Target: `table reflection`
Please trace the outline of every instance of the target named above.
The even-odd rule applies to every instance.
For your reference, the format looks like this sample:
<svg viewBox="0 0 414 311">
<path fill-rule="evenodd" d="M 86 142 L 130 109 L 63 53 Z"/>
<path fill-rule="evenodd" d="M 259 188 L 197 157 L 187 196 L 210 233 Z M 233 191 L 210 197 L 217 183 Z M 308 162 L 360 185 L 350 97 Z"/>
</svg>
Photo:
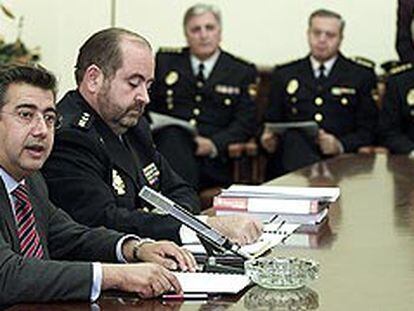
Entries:
<svg viewBox="0 0 414 311">
<path fill-rule="evenodd" d="M 305 286 L 299 289 L 289 290 L 275 290 L 267 289 L 257 286 L 255 286 L 248 291 L 243 298 L 244 307 L 248 310 L 300 310 L 316 310 L 319 306 L 319 298 L 317 292 Z"/>
</svg>

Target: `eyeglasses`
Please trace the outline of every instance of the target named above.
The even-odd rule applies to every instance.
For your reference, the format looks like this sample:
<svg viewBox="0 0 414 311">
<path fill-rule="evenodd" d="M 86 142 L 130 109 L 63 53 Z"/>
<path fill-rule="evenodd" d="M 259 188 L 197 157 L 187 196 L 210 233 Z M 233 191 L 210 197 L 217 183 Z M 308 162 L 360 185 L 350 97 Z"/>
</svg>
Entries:
<svg viewBox="0 0 414 311">
<path fill-rule="evenodd" d="M 62 123 L 62 116 L 55 111 L 47 111 L 44 113 L 28 108 L 21 108 L 14 112 L 0 111 L 0 113 L 10 115 L 16 118 L 18 122 L 26 126 L 30 126 L 37 125 L 40 120 L 44 120 L 43 121 L 48 129 L 57 129 L 61 127 Z"/>
</svg>

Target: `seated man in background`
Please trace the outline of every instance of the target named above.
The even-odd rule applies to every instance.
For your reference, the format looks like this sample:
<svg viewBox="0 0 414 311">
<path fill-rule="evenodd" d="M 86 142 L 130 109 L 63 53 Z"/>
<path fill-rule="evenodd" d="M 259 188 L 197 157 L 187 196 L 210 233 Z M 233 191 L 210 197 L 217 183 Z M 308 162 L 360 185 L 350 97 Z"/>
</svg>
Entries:
<svg viewBox="0 0 414 311">
<path fill-rule="evenodd" d="M 154 69 L 154 60 L 151 47 L 147 40 L 138 34 L 122 29 L 110 28 L 95 33 L 81 47 L 78 55 L 75 74 L 78 86 L 77 90 L 69 91 L 58 104 L 58 111 L 63 115 L 63 126 L 57 130 L 54 148 L 43 170 L 50 192 L 51 201 L 64 209 L 76 220 L 91 227 L 102 225 L 119 231 L 157 239 L 165 239 L 181 242 L 180 233 L 181 225 L 170 216 L 151 212 L 138 195 L 140 189 L 145 185 L 157 190 L 184 207 L 194 212 L 199 211 L 199 203 L 196 194 L 189 185 L 172 170 L 168 163 L 154 147 L 146 118 L 141 118 L 145 108 L 149 102 L 148 89 L 153 81 Z M 232 239 L 242 244 L 256 240 L 261 232 L 261 223 L 247 217 L 207 217 L 206 222 Z"/>
<path fill-rule="evenodd" d="M 397 26 L 396 47 L 399 57 L 402 62 L 414 62 L 414 43 L 413 39 L 414 27 L 413 21 L 414 15 L 414 0 L 398 0 L 397 17 Z"/>
<path fill-rule="evenodd" d="M 319 130 L 316 137 L 310 137 L 300 130 L 287 130 L 279 139 L 271 132 L 265 130 L 261 137 L 261 143 L 268 152 L 273 152 L 280 147 L 280 154 L 283 168 L 286 172 L 291 171 L 318 161 L 323 158 L 337 155 L 346 152 L 356 152 L 360 146 L 372 144 L 377 117 L 377 109 L 371 93 L 376 87 L 376 78 L 373 70 L 349 60 L 342 55 L 339 50 L 342 41 L 345 22 L 339 14 L 326 10 L 317 10 L 311 14 L 307 33 L 310 50 L 310 55 L 296 61 L 275 68 L 272 77 L 269 105 L 265 118 L 267 122 L 314 121 L 318 124 Z"/>
<path fill-rule="evenodd" d="M 155 142 L 159 150 L 167 159 L 177 173 L 198 190 L 214 186 L 227 186 L 231 184 L 232 179 L 227 151 L 229 143 L 244 142 L 255 134 L 255 105 L 252 99 L 256 92 L 256 84 L 257 73 L 254 65 L 248 63 L 220 49 L 222 24 L 220 11 L 213 5 L 199 4 L 189 8 L 185 14 L 183 24 L 188 47 L 176 49 L 162 49 L 157 53 L 155 79 L 149 110 L 181 119 L 186 120 L 198 130 L 195 137 L 181 128 L 173 126 L 166 127 L 154 133 Z"/>
<path fill-rule="evenodd" d="M 393 69 L 391 75 L 388 77 L 385 96 L 380 114 L 379 135 L 381 144 L 388 148 L 391 153 L 400 154 L 407 154 L 414 158 L 414 67 L 410 64 L 406 64 Z"/>
<path fill-rule="evenodd" d="M 55 126 L 58 118 L 55 106 L 55 77 L 44 69 L 29 67 L 9 67 L 0 71 L 0 139 L 2 146 L 0 150 L 0 198 L 1 202 L 0 225 L 0 306 L 29 302 L 42 302 L 56 300 L 95 300 L 99 297 L 101 290 L 114 289 L 137 293 L 144 297 L 154 297 L 173 288 L 180 293 L 181 289 L 175 276 L 163 267 L 156 264 L 108 264 L 108 262 L 132 262 L 140 260 L 159 262 L 170 268 L 178 268 L 173 260 L 167 258 L 167 256 L 174 258 L 184 270 L 188 269 L 193 270 L 195 266 L 194 257 L 170 242 L 155 243 L 143 240 L 133 235 L 125 236 L 114 231 L 103 228 L 91 229 L 75 222 L 64 212 L 56 207 L 49 201 L 46 185 L 38 171 L 50 153 L 53 145 Z"/>
</svg>

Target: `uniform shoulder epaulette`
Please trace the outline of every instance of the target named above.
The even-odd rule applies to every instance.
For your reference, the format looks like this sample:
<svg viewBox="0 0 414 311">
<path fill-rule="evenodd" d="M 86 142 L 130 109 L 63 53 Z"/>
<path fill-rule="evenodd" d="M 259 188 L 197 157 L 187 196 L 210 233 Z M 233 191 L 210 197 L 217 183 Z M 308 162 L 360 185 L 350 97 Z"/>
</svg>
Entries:
<svg viewBox="0 0 414 311">
<path fill-rule="evenodd" d="M 395 67 L 389 70 L 390 74 L 390 75 L 394 75 L 408 70 L 413 68 L 413 64 L 411 63 L 406 63 Z"/>
<path fill-rule="evenodd" d="M 375 62 L 367 58 L 359 56 L 354 56 L 356 57 L 351 57 L 351 60 L 358 64 L 369 68 L 374 69 L 376 64 L 375 63 Z"/>
<path fill-rule="evenodd" d="M 178 53 L 176 54 L 182 53 L 183 49 L 182 47 L 160 47 L 159 50 L 160 53 Z"/>
<path fill-rule="evenodd" d="M 298 59 L 289 60 L 282 63 L 278 63 L 273 67 L 278 68 L 288 66 L 292 64 L 296 63 L 302 59 L 300 58 L 296 58 Z"/>
<path fill-rule="evenodd" d="M 232 53 L 233 58 L 238 61 L 249 65 L 253 65 L 254 63 L 244 58 L 237 55 L 233 55 Z"/>
<path fill-rule="evenodd" d="M 89 112 L 86 111 L 82 111 L 74 118 L 72 124 L 76 127 L 83 130 L 89 130 L 92 125 L 94 120 L 94 116 Z"/>
</svg>

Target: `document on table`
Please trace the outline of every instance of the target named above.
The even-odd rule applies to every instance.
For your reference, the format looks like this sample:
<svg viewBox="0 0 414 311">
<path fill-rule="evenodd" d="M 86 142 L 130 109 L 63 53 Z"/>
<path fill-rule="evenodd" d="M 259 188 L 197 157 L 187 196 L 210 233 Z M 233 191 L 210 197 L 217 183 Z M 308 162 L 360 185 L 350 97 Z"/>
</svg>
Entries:
<svg viewBox="0 0 414 311">
<path fill-rule="evenodd" d="M 283 222 L 277 223 L 273 223 L 264 226 L 264 232 L 261 236 L 257 242 L 241 247 L 242 251 L 251 255 L 254 257 L 258 257 L 264 254 L 264 253 L 280 243 L 294 232 L 301 224 L 295 224 L 287 223 Z M 183 245 L 186 249 L 193 253 L 200 254 L 207 254 L 204 248 L 201 244 L 197 243 L 198 244 L 189 244 Z"/>
<path fill-rule="evenodd" d="M 232 294 L 236 294 L 250 284 L 250 281 L 247 275 L 239 274 L 212 273 L 198 272 L 193 273 L 187 272 L 174 272 L 183 289 L 184 293 L 213 293 Z"/>
</svg>

